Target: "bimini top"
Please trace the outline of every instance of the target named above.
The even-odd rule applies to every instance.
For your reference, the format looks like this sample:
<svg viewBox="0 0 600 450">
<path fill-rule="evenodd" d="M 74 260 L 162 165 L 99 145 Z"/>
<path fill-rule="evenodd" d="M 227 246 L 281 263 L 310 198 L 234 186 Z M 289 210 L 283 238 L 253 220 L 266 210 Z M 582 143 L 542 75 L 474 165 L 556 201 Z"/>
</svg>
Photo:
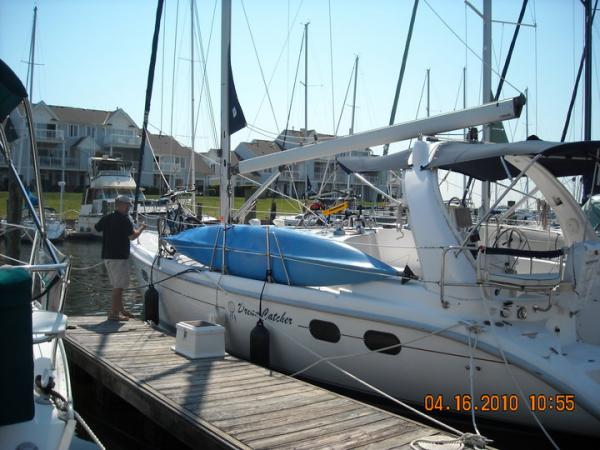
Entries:
<svg viewBox="0 0 600 450">
<path fill-rule="evenodd" d="M 598 160 L 597 154 L 600 150 L 600 141 L 584 141 L 568 143 L 549 142 L 535 139 L 520 142 L 493 144 L 458 142 L 444 142 L 439 144 L 435 150 L 429 163 L 423 168 L 451 170 L 484 181 L 496 181 L 509 178 L 506 170 L 510 171 L 510 176 L 516 176 L 520 171 L 510 164 L 503 165 L 502 157 L 513 155 L 534 156 L 540 154 L 544 155 L 537 161 L 556 177 L 582 175 L 592 175 L 594 170 L 594 162 Z M 387 170 L 402 170 L 410 167 L 409 161 L 410 149 L 390 155 L 377 158 L 359 158 L 355 157 L 339 158 L 338 162 L 346 169 L 353 172 L 363 172 Z"/>
</svg>

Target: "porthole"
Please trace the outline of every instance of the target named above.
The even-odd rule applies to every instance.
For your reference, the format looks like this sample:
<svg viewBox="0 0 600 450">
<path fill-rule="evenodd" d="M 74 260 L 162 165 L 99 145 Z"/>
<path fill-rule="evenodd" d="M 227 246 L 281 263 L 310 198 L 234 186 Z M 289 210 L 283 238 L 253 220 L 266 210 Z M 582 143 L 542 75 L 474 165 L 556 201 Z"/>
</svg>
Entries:
<svg viewBox="0 0 600 450">
<path fill-rule="evenodd" d="M 146 271 L 142 270 L 141 272 L 143 280 L 147 282 L 149 279 L 148 275 Z"/>
<path fill-rule="evenodd" d="M 336 343 L 339 342 L 341 335 L 339 328 L 334 323 L 315 319 L 310 322 L 309 327 L 310 332 L 312 336 L 316 339 L 328 342 Z"/>
<path fill-rule="evenodd" d="M 364 341 L 365 345 L 369 350 L 376 351 L 380 349 L 387 348 L 386 350 L 381 350 L 380 353 L 395 355 L 399 354 L 401 350 L 400 341 L 394 334 L 371 330 L 367 330 L 364 335 Z M 391 348 L 386 347 L 396 346 Z"/>
</svg>

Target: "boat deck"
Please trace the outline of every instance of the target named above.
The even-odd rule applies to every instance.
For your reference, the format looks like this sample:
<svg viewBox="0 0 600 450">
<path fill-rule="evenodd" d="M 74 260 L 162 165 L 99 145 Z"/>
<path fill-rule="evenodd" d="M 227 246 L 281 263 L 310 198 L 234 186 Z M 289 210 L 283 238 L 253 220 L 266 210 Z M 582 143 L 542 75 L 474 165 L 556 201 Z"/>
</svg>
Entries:
<svg viewBox="0 0 600 450">
<path fill-rule="evenodd" d="M 95 379 L 190 447 L 235 448 L 359 448 L 380 449 L 397 448 L 410 449 L 410 442 L 418 438 L 450 436 L 434 428 L 343 396 L 305 382 L 255 365 L 228 355 L 219 359 L 189 359 L 174 352 L 175 337 L 140 321 L 118 322 L 107 321 L 104 316 L 70 317 L 65 342 L 70 361 L 87 372 Z"/>
</svg>

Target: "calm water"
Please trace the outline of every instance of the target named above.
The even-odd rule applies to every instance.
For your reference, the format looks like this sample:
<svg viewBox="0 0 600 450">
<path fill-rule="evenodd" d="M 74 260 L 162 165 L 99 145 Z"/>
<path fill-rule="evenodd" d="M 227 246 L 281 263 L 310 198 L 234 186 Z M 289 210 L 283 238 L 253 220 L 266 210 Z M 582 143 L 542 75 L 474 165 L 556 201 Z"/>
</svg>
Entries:
<svg viewBox="0 0 600 450">
<path fill-rule="evenodd" d="M 101 242 L 97 240 L 68 240 L 57 245 L 58 249 L 63 253 L 71 257 L 73 269 L 65 309 L 66 315 L 106 315 L 110 305 L 110 295 L 111 287 L 106 270 L 101 260 Z M 132 289 L 138 284 L 132 270 L 130 270 L 130 290 L 125 291 L 123 296 L 125 308 L 137 315 L 142 313 L 143 306 L 142 297 L 137 289 Z"/>
</svg>

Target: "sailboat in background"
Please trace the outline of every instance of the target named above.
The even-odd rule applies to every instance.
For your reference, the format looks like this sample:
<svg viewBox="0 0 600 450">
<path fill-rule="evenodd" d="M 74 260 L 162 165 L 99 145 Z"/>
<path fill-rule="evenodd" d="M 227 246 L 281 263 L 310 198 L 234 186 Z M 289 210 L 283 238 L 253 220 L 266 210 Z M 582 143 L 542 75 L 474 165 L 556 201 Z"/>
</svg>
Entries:
<svg viewBox="0 0 600 450">
<path fill-rule="evenodd" d="M 12 70 L 0 59 L 0 153 L 7 163 L 13 182 L 17 184 L 36 229 L 29 262 L 21 262 L 18 255 L 1 255 L 17 265 L 0 267 L 0 321 L 0 345 L 3 358 L 3 369 L 0 376 L 4 392 L 4 404 L 0 411 L 0 441 L 4 448 L 64 449 L 103 448 L 80 416 L 74 411 L 67 359 L 62 339 L 67 326 L 67 317 L 63 314 L 71 267 L 69 258 L 59 252 L 50 241 L 46 225 L 36 143 L 34 138 L 32 116 L 26 90 Z M 17 107 L 23 107 L 27 121 L 38 203 L 35 207 L 16 168 L 9 140 L 4 130 L 9 120 L 9 114 Z M 78 421 L 97 442 L 97 446 L 75 437 L 75 426 Z"/>
</svg>

